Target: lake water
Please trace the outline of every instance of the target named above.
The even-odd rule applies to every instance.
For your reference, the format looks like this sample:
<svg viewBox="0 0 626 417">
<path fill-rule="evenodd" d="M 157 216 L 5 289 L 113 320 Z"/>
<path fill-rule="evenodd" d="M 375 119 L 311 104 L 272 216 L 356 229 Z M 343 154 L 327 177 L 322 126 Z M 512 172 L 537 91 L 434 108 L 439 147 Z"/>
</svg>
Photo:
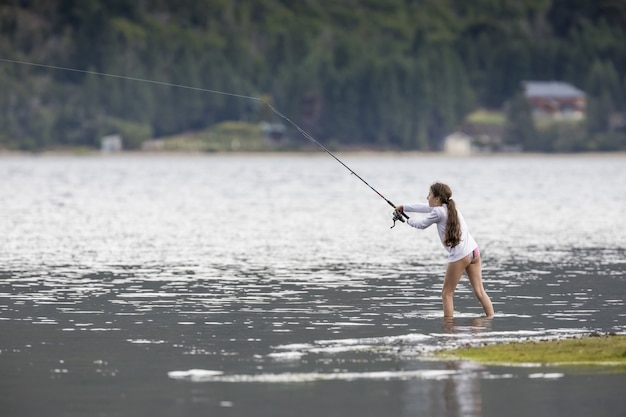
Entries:
<svg viewBox="0 0 626 417">
<path fill-rule="evenodd" d="M 626 156 L 492 156 L 464 158 L 416 155 L 338 155 L 349 166 L 394 203 L 423 202 L 433 181 L 450 183 L 455 198 L 481 248 L 485 287 L 493 301 L 497 317 L 485 320 L 465 278 L 461 281 L 455 297 L 456 319 L 444 323 L 439 296 L 446 257 L 433 227 L 422 232 L 399 223 L 391 230 L 391 207 L 327 154 L 306 155 L 206 156 L 0 156 L 0 407 L 3 416 L 415 416 L 625 416 L 625 375 L 600 367 L 502 367 L 432 359 L 432 351 L 469 344 L 562 338 L 598 332 L 626 333 Z"/>
</svg>

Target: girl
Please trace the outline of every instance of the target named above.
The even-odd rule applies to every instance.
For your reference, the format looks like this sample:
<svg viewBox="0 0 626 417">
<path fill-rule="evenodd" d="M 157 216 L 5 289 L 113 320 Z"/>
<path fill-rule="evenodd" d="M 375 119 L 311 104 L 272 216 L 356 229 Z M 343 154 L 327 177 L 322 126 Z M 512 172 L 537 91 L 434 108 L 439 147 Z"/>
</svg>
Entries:
<svg viewBox="0 0 626 417">
<path fill-rule="evenodd" d="M 481 304 L 487 317 L 494 317 L 494 312 L 491 300 L 483 288 L 480 255 L 476 242 L 470 234 L 468 228 L 462 215 L 456 208 L 450 187 L 442 183 L 435 183 L 430 186 L 430 191 L 427 197 L 428 205 L 419 203 L 396 206 L 396 212 L 410 212 L 429 213 L 426 218 L 419 220 L 411 218 L 407 221 L 410 226 L 420 229 L 424 229 L 436 223 L 440 238 L 449 255 L 442 292 L 444 318 L 452 318 L 454 313 L 453 300 L 453 295 L 464 271 L 466 272 L 475 295 Z"/>
</svg>

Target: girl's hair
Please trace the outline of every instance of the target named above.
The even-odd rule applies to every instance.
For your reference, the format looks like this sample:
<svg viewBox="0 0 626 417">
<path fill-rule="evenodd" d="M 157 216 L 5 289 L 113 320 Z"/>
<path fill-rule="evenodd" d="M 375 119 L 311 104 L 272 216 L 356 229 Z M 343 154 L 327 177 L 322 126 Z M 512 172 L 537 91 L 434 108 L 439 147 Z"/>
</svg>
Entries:
<svg viewBox="0 0 626 417">
<path fill-rule="evenodd" d="M 442 204 L 447 204 L 448 210 L 448 217 L 446 226 L 444 243 L 446 246 L 455 247 L 460 243 L 461 237 L 461 230 L 456 207 L 453 199 L 452 201 L 452 191 L 448 185 L 441 183 L 433 183 L 430 188 L 432 194 L 435 198 L 439 197 Z"/>
</svg>

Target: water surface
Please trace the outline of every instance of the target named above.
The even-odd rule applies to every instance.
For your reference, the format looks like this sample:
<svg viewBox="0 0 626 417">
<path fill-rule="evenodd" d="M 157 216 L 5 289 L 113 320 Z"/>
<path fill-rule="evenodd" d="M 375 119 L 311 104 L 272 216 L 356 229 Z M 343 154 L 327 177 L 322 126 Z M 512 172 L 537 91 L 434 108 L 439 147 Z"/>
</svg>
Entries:
<svg viewBox="0 0 626 417">
<path fill-rule="evenodd" d="M 626 410 L 620 394 L 626 378 L 599 368 L 529 367 L 525 368 L 485 367 L 469 363 L 432 360 L 432 351 L 468 344 L 569 337 L 598 332 L 625 333 L 626 207 L 626 159 L 622 156 L 552 156 L 446 158 L 415 155 L 341 155 L 344 161 L 395 204 L 424 201 L 431 182 L 447 181 L 481 249 L 485 286 L 494 303 L 497 318 L 485 320 L 466 280 L 461 281 L 455 298 L 456 318 L 444 323 L 439 295 L 446 258 L 434 230 L 419 231 L 400 224 L 391 230 L 391 207 L 326 154 L 301 156 L 0 157 L 0 169 L 0 405 L 7 416 L 56 415 L 63 416 L 338 415 L 382 416 L 623 415 Z"/>
</svg>

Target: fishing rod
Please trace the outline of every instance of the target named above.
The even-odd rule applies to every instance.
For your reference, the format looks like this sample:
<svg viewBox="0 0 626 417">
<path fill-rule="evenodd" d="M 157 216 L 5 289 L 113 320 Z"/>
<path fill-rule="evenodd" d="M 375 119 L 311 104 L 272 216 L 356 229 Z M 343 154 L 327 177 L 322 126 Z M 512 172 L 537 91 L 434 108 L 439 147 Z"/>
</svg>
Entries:
<svg viewBox="0 0 626 417">
<path fill-rule="evenodd" d="M 314 143 L 348 170 L 353 175 L 367 186 L 390 205 L 394 210 L 392 219 L 393 221 L 391 228 L 395 227 L 396 221 L 404 222 L 410 218 L 403 212 L 398 212 L 395 205 L 372 186 L 311 135 L 300 127 L 293 121 L 261 97 L 257 97 L 226 92 L 217 90 L 194 87 L 185 85 L 127 76 L 113 74 L 94 71 L 29 62 L 2 58 L 0 56 L 0 62 L 41 67 L 49 69 L 75 72 L 106 77 L 149 83 L 159 85 L 186 89 L 223 95 L 258 101 L 262 102 L 270 108 L 272 112 L 296 128 L 301 135 Z"/>
<path fill-rule="evenodd" d="M 394 204 L 373 187 L 358 174 L 347 165 L 311 135 L 300 127 L 288 117 L 276 109 L 269 103 L 265 102 L 265 103 L 273 112 L 296 128 L 300 133 L 303 136 L 314 143 L 348 170 L 353 175 L 366 185 L 380 197 L 387 202 L 390 206 L 394 208 L 393 218 L 392 216 L 393 224 L 391 228 L 395 227 L 396 221 L 406 222 L 404 218 L 408 219 L 409 217 L 403 212 L 396 211 L 396 205 Z"/>
</svg>

